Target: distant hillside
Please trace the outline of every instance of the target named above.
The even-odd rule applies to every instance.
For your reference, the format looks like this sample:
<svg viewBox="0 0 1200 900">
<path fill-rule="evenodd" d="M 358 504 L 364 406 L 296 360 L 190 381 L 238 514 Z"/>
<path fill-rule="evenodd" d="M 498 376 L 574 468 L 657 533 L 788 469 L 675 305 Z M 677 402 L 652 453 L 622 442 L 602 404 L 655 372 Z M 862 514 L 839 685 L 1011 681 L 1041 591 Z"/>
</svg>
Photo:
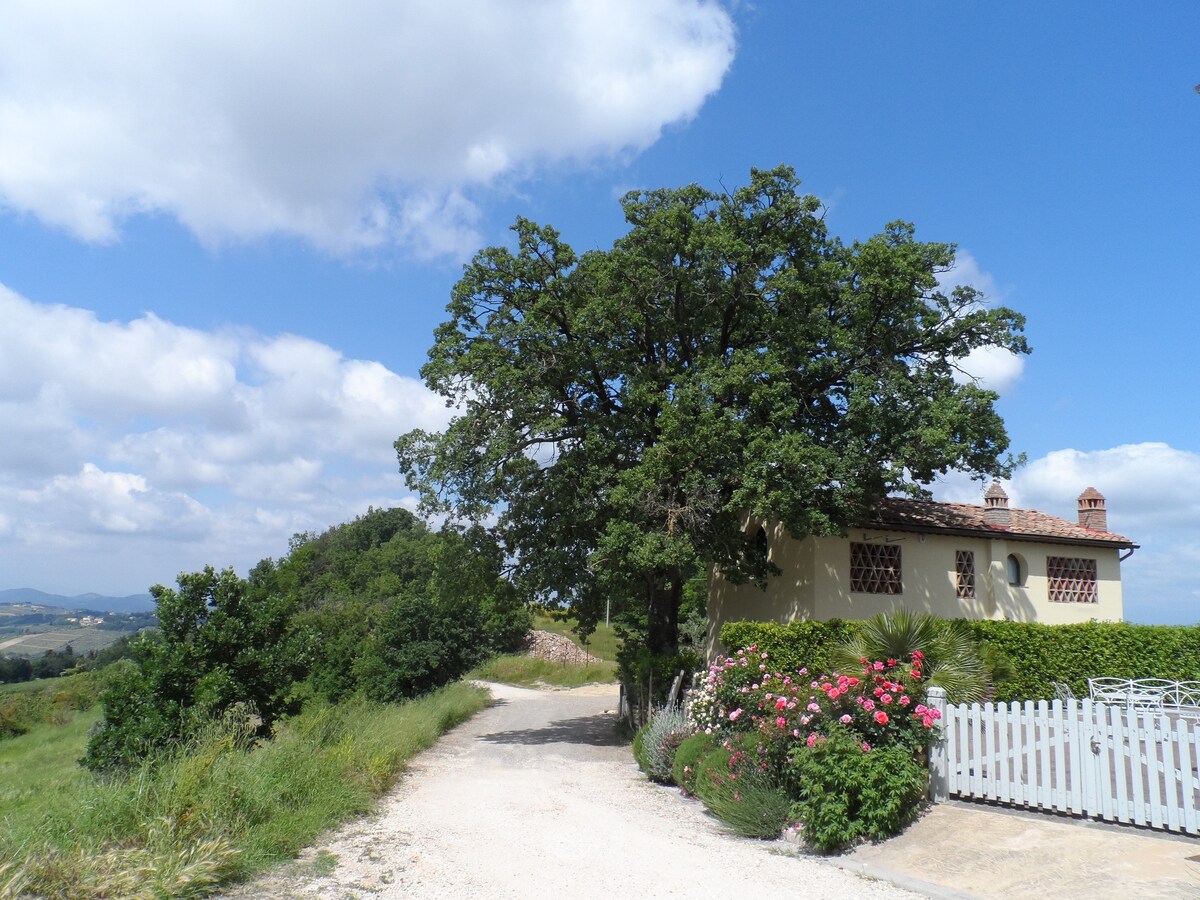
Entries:
<svg viewBox="0 0 1200 900">
<path fill-rule="evenodd" d="M 118 597 L 107 596 L 94 593 L 88 593 L 70 597 L 48 593 L 30 588 L 0 590 L 0 606 L 9 605 L 29 604 L 68 610 L 85 610 L 103 612 L 149 612 L 156 608 L 150 593 Z"/>
</svg>

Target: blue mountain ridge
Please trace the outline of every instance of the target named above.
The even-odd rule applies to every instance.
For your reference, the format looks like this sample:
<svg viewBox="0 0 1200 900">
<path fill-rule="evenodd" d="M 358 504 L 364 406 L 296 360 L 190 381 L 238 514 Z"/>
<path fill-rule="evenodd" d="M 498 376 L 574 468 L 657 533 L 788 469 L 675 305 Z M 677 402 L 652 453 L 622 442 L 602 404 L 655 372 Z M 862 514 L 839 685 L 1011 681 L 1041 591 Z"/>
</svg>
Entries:
<svg viewBox="0 0 1200 900">
<path fill-rule="evenodd" d="M 67 610 L 85 610 L 107 612 L 152 612 L 155 608 L 153 597 L 149 593 L 115 597 L 92 593 L 87 593 L 74 596 L 57 595 L 30 588 L 0 589 L 0 606 L 7 605 L 30 604 Z"/>
</svg>

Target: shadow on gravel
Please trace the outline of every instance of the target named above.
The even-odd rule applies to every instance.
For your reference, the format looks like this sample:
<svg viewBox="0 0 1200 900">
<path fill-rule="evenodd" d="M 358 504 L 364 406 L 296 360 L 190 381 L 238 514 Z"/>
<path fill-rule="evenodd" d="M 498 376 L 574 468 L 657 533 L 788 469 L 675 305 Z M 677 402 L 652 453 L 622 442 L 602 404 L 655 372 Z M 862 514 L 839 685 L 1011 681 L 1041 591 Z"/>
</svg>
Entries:
<svg viewBox="0 0 1200 900">
<path fill-rule="evenodd" d="M 559 743 L 585 744 L 595 746 L 618 746 L 626 743 L 617 732 L 616 723 L 612 716 L 601 714 L 554 721 L 542 728 L 514 730 L 480 735 L 478 739 L 494 743 L 537 745 Z"/>
</svg>

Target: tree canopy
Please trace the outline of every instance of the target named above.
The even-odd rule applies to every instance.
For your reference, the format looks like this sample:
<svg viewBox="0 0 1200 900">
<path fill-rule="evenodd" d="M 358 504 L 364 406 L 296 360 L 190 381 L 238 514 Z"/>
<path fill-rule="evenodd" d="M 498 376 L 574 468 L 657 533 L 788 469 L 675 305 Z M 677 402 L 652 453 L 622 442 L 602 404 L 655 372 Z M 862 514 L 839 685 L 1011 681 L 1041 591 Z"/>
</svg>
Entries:
<svg viewBox="0 0 1200 900">
<path fill-rule="evenodd" d="M 752 170 L 748 186 L 719 193 L 697 186 L 628 193 L 622 202 L 629 229 L 609 250 L 577 254 L 553 228 L 517 219 L 515 250 L 493 246 L 477 254 L 457 284 L 421 375 L 457 412 L 444 433 L 408 432 L 396 442 L 400 468 L 427 506 L 477 521 L 493 513 L 520 580 L 533 591 L 572 602 L 586 616 L 604 594 L 637 595 L 645 602 L 649 647 L 658 654 L 674 650 L 683 579 L 699 565 L 716 564 L 727 577 L 763 581 L 771 568 L 745 531 L 746 515 L 782 521 L 794 537 L 842 532 L 889 492 L 914 492 L 951 468 L 983 476 L 1005 475 L 1008 439 L 992 393 L 962 374 L 961 363 L 975 348 L 994 347 L 1025 354 L 1022 316 L 1006 308 L 989 308 L 972 287 L 940 290 L 938 276 L 954 267 L 954 245 L 916 241 L 912 225 L 897 221 L 869 240 L 845 244 L 827 232 L 819 200 L 802 194 L 791 168 Z"/>
</svg>

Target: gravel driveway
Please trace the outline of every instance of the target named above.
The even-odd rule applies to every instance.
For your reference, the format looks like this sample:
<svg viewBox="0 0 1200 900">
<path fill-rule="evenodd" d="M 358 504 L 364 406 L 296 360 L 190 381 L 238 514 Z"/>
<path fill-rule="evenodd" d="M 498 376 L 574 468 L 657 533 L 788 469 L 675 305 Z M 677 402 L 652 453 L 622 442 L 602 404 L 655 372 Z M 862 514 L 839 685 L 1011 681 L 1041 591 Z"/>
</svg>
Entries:
<svg viewBox="0 0 1200 900">
<path fill-rule="evenodd" d="M 274 874 L 231 893 L 230 898 L 330 897 L 419 898 L 655 898 L 802 897 L 863 900 L 917 896 L 885 883 L 866 880 L 828 864 L 788 854 L 783 843 L 753 841 L 725 834 L 698 804 L 646 781 L 612 730 L 616 688 L 598 685 L 567 691 L 540 691 L 490 684 L 494 704 L 415 759 L 406 778 L 382 803 L 376 815 L 352 823 Z"/>
</svg>

